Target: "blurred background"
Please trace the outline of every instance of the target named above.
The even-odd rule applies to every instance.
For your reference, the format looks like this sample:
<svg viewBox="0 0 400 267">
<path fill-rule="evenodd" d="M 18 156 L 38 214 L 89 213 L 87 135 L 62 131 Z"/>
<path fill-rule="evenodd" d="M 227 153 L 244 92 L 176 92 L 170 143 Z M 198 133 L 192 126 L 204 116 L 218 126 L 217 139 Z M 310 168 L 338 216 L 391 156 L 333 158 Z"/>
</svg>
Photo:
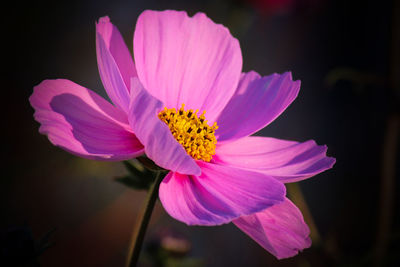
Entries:
<svg viewBox="0 0 400 267">
<path fill-rule="evenodd" d="M 171 218 L 158 202 L 147 234 L 141 261 L 142 266 L 204 266 L 400 266 L 399 152 L 400 40 L 400 1 L 296 0 L 252 0 L 164 1 L 160 0 L 114 1 L 71 1 L 14 1 L 2 8 L 2 81 L 2 103 L 4 124 L 2 129 L 3 155 L 0 185 L 0 228 L 2 264 L 6 265 L 5 258 L 15 259 L 16 266 L 117 266 L 123 266 L 131 233 L 145 197 L 145 191 L 133 191 L 112 179 L 127 173 L 121 163 L 98 162 L 77 158 L 52 145 L 45 136 L 38 134 L 39 124 L 33 120 L 33 111 L 28 102 L 33 86 L 48 78 L 66 78 L 106 96 L 98 74 L 95 50 L 95 22 L 99 17 L 108 15 L 121 32 L 132 52 L 132 38 L 137 17 L 145 9 L 170 9 L 185 10 L 191 15 L 199 11 L 205 12 L 211 19 L 228 27 L 241 44 L 245 71 L 255 70 L 263 75 L 290 70 L 303 83 L 298 98 L 279 118 L 257 134 L 298 141 L 315 140 L 319 144 L 328 144 L 328 155 L 336 158 L 337 162 L 333 169 L 289 187 L 290 196 L 299 205 L 312 229 L 313 246 L 293 258 L 279 261 L 231 224 L 215 227 L 189 227 Z M 35 258 L 39 252 L 44 252 L 34 261 L 26 265 L 24 260 Z"/>
</svg>

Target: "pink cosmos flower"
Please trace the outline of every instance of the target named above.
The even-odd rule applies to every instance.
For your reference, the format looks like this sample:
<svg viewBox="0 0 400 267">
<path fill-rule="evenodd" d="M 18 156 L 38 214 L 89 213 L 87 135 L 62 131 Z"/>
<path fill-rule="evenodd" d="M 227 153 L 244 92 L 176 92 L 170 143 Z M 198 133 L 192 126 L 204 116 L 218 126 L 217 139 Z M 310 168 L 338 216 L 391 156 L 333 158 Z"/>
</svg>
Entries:
<svg viewBox="0 0 400 267">
<path fill-rule="evenodd" d="M 287 198 L 284 183 L 300 181 L 315 175 L 333 166 L 335 159 L 326 156 L 327 146 L 318 146 L 313 140 L 302 143 L 271 138 L 249 136 L 270 123 L 283 112 L 296 97 L 300 87 L 300 81 L 293 81 L 290 73 L 278 74 L 262 77 L 254 71 L 242 73 L 242 57 L 239 43 L 224 26 L 215 23 L 202 12 L 190 17 L 184 12 L 169 11 L 144 11 L 138 19 L 134 35 L 133 47 L 135 64 L 119 32 L 106 16 L 101 18 L 96 26 L 96 43 L 98 67 L 103 84 L 112 104 L 92 91 L 65 79 L 46 80 L 35 87 L 30 101 L 35 110 L 35 119 L 41 124 L 39 132 L 47 135 L 53 144 L 81 157 L 90 159 L 115 161 L 131 159 L 144 153 L 158 165 L 170 171 L 159 186 L 159 197 L 166 211 L 176 219 L 190 225 L 216 225 L 232 222 L 277 258 L 291 257 L 301 250 L 310 246 L 309 231 L 298 208 Z"/>
</svg>

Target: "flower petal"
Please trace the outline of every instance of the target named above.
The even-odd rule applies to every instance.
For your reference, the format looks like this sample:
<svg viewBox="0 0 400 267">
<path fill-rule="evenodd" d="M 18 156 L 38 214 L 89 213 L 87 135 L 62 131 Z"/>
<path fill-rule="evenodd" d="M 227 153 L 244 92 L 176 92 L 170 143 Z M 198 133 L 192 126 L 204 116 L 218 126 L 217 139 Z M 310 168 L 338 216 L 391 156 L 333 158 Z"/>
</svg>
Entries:
<svg viewBox="0 0 400 267">
<path fill-rule="evenodd" d="M 110 22 L 108 17 L 102 17 L 96 25 L 96 45 L 97 59 L 100 76 L 106 91 L 112 102 L 117 106 L 126 112 L 128 111 L 129 101 L 130 97 L 129 94 L 130 78 L 137 76 L 131 55 L 122 38 L 117 28 L 112 24 Z"/>
<path fill-rule="evenodd" d="M 234 224 L 253 239 L 265 249 L 279 259 L 291 257 L 295 255 L 300 251 L 311 246 L 311 240 L 309 236 L 310 231 L 307 225 L 304 221 L 303 217 L 300 211 L 289 199 L 285 198 L 285 201 L 279 204 L 275 205 L 260 212 L 247 216 L 243 216 L 233 221 Z"/>
<path fill-rule="evenodd" d="M 191 18 L 184 12 L 168 10 L 163 12 L 151 11 L 144 11 L 138 19 L 134 36 L 134 55 L 139 78 L 143 85 L 153 96 L 157 96 L 168 108 L 179 108 L 183 102 L 187 108 L 203 110 L 207 110 L 207 119 L 212 123 L 232 96 L 239 80 L 242 66 L 242 57 L 238 40 L 232 37 L 228 29 L 221 25 L 216 24 L 203 13 L 198 13 Z"/>
<path fill-rule="evenodd" d="M 261 129 L 270 123 L 282 113 L 292 102 L 296 98 L 300 88 L 300 81 L 293 81 L 290 71 L 283 74 L 273 74 L 262 78 L 258 73 L 251 71 L 252 72 L 242 74 L 237 90 L 229 102 L 219 116 L 217 120 L 219 128 L 216 132 L 218 141 L 232 140 L 247 136 Z"/>
<path fill-rule="evenodd" d="M 176 219 L 190 225 L 216 225 L 230 222 L 232 219 L 258 212 L 283 201 L 285 194 L 285 188 L 283 184 L 271 177 L 258 173 L 240 169 L 198 161 L 200 167 L 202 172 L 200 176 L 189 176 L 171 172 L 161 183 L 159 191 L 159 198 L 167 212 Z"/>
<path fill-rule="evenodd" d="M 149 94 L 143 87 L 137 78 L 132 78 L 131 85 L 131 99 L 128 118 L 131 126 L 140 141 L 144 144 L 146 155 L 154 161 L 158 165 L 166 169 L 184 174 L 200 174 L 200 169 L 191 156 L 187 154 L 185 150 L 175 139 L 171 133 L 168 126 L 158 118 L 158 114 L 161 110 L 163 106 L 162 102 Z"/>
<path fill-rule="evenodd" d="M 30 98 L 30 102 L 35 111 L 34 117 L 41 125 L 39 131 L 43 134 L 47 134 L 52 143 L 76 155 L 86 158 L 100 160 L 123 160 L 135 157 L 143 153 L 143 147 L 129 127 L 126 115 L 97 94 L 68 80 L 60 79 L 56 80 L 45 80 L 33 89 L 34 91 Z"/>
<path fill-rule="evenodd" d="M 109 16 L 104 17 L 100 18 L 96 26 L 97 33 L 101 36 L 109 52 L 117 65 L 125 84 L 126 88 L 130 91 L 130 81 L 131 77 L 137 77 L 136 69 L 133 60 L 132 56 L 127 47 L 119 31 L 110 21 Z"/>
<path fill-rule="evenodd" d="M 264 137 L 246 137 L 232 142 L 225 142 L 221 144 L 217 144 L 216 155 L 212 158 L 220 164 L 232 166 L 261 172 L 274 177 L 285 183 L 294 182 L 308 178 L 331 168 L 335 164 L 335 159 L 326 156 L 327 146 L 319 146 L 312 140 L 301 143 L 293 141 L 288 141 Z"/>
</svg>

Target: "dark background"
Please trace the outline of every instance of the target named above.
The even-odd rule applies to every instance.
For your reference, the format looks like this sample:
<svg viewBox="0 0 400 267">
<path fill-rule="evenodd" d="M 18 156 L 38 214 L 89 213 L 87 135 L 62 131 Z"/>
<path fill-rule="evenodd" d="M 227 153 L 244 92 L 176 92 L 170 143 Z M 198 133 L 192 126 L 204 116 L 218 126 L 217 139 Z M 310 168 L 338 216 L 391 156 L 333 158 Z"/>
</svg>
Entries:
<svg viewBox="0 0 400 267">
<path fill-rule="evenodd" d="M 1 105 L 3 109 L 2 146 L 3 164 L 0 182 L 0 222 L 2 257 L 20 262 L 32 256 L 33 242 L 52 229 L 56 229 L 50 240 L 55 243 L 37 259 L 41 266 L 123 266 L 130 235 L 146 193 L 130 190 L 111 178 L 127 173 L 121 163 L 96 162 L 75 157 L 51 145 L 45 136 L 40 135 L 28 100 L 34 86 L 47 78 L 66 78 L 106 96 L 97 71 L 95 44 L 95 20 L 107 14 L 121 32 L 132 52 L 132 38 L 137 17 L 145 9 L 172 9 L 185 10 L 191 15 L 199 11 L 205 12 L 211 19 L 228 27 L 241 44 L 245 71 L 255 70 L 263 75 L 291 70 L 295 79 L 303 81 L 299 97 L 277 120 L 258 134 L 303 142 L 311 138 L 328 146 L 328 155 L 336 158 L 337 162 L 333 169 L 300 183 L 300 195 L 297 187 L 290 188 L 312 229 L 313 246 L 294 258 L 278 261 L 232 225 L 213 227 L 189 227 L 170 218 L 159 204 L 156 208 L 147 236 L 142 264 L 151 267 L 154 250 L 158 251 L 158 241 L 168 236 L 178 236 L 192 245 L 185 258 L 168 257 L 169 266 L 254 266 L 398 266 L 400 253 L 400 228 L 398 182 L 399 165 L 398 153 L 399 143 L 400 11 L 398 1 L 269 0 L 217 1 L 72 1 L 35 2 L 15 1 L 2 8 L 2 92 Z"/>
</svg>

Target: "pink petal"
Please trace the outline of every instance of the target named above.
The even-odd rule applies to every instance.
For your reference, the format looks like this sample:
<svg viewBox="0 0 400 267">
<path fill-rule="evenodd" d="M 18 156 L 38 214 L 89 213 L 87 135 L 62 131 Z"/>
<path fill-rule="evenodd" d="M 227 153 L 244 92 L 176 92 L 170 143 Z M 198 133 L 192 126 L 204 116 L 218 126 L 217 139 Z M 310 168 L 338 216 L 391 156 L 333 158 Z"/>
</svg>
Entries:
<svg viewBox="0 0 400 267">
<path fill-rule="evenodd" d="M 262 78 L 258 73 L 251 71 L 252 72 L 242 74 L 237 90 L 218 118 L 217 121 L 219 128 L 216 132 L 218 136 L 218 141 L 232 140 L 247 136 L 261 129 L 270 123 L 282 113 L 292 102 L 296 98 L 300 88 L 300 81 L 293 81 L 290 71 L 281 75 L 277 74 L 273 74 Z"/>
<path fill-rule="evenodd" d="M 137 76 L 134 64 L 133 63 L 132 57 L 121 36 L 118 30 L 110 21 L 108 17 L 102 17 L 96 25 L 96 47 L 99 72 L 105 89 L 112 102 L 117 106 L 126 112 L 128 111 L 129 101 L 130 97 L 129 94 L 130 78 Z"/>
<path fill-rule="evenodd" d="M 216 225 L 226 223 L 240 216 L 247 215 L 263 210 L 284 200 L 285 192 L 285 188 L 283 184 L 271 177 L 258 173 L 236 168 L 198 161 L 200 167 L 202 172 L 200 176 L 183 175 L 171 172 L 162 182 L 160 186 L 159 193 L 160 200 L 168 213 L 176 219 L 190 225 Z"/>
<path fill-rule="evenodd" d="M 233 221 L 234 224 L 253 239 L 265 249 L 279 259 L 291 257 L 295 255 L 300 251 L 311 246 L 311 240 L 309 236 L 310 231 L 307 225 L 304 221 L 303 217 L 300 211 L 289 199 L 285 198 L 285 201 L 279 204 L 275 205 L 260 212 L 247 216 L 243 216 Z"/>
<path fill-rule="evenodd" d="M 101 36 L 106 46 L 118 67 L 127 89 L 129 92 L 130 86 L 130 77 L 137 77 L 136 69 L 133 61 L 132 56 L 127 47 L 120 33 L 117 28 L 110 21 L 109 17 L 106 16 L 99 19 L 99 21 L 96 26 L 97 33 Z"/>
<path fill-rule="evenodd" d="M 231 142 L 225 142 L 221 144 L 217 144 L 216 153 L 217 155 L 212 158 L 220 164 L 238 167 L 254 171 L 258 171 L 276 178 L 285 183 L 294 182 L 308 178 L 331 168 L 335 164 L 335 159 L 326 156 L 327 146 L 319 146 L 312 140 L 303 143 L 281 140 L 273 138 L 261 137 L 247 137 Z"/>
<path fill-rule="evenodd" d="M 52 143 L 76 155 L 86 158 L 100 160 L 123 160 L 135 157 L 143 153 L 143 147 L 131 130 L 128 124 L 126 114 L 116 108 L 97 94 L 68 80 L 59 79 L 57 80 L 45 80 L 33 89 L 34 91 L 30 98 L 30 102 L 35 110 L 34 118 L 41 124 L 39 131 L 43 134 L 47 134 Z"/>
<path fill-rule="evenodd" d="M 186 12 L 168 10 L 163 12 L 151 11 L 144 11 L 138 19 L 134 36 L 134 54 L 139 78 L 145 88 L 154 96 L 158 97 L 169 108 L 179 108 L 183 102 L 190 109 L 206 110 L 207 119 L 212 123 L 232 96 L 239 80 L 242 66 L 242 57 L 238 40 L 232 37 L 228 29 L 221 25 L 216 24 L 203 13 L 198 13 L 192 17 L 188 17 Z"/>
<path fill-rule="evenodd" d="M 143 87 L 137 78 L 132 78 L 131 89 L 131 99 L 129 113 L 129 121 L 132 128 L 140 141 L 144 144 L 146 155 L 154 161 L 159 166 L 169 170 L 185 174 L 200 174 L 201 170 L 191 156 L 187 154 L 185 150 L 175 139 L 171 133 L 168 126 L 158 118 L 158 114 L 164 106 L 162 102 L 149 94 Z"/>
</svg>

